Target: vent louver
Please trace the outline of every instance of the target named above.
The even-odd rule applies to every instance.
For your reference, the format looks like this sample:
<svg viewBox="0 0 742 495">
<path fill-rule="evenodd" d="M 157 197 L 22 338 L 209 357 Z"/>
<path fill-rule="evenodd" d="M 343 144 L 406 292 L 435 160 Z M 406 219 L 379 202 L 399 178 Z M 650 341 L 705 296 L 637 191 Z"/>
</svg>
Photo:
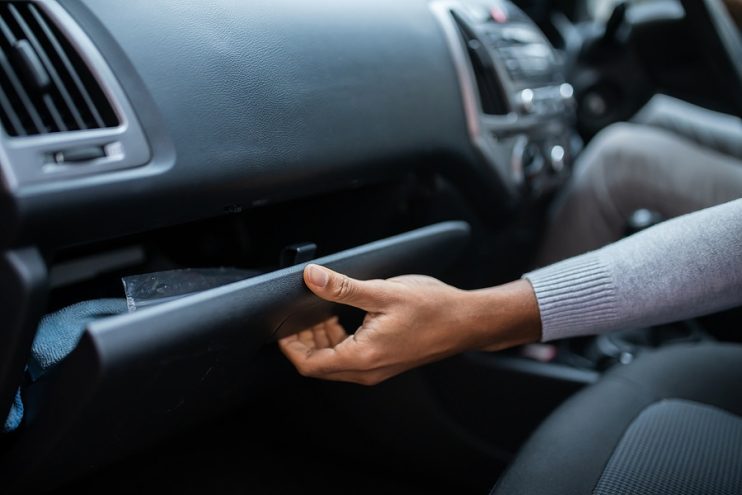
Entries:
<svg viewBox="0 0 742 495">
<path fill-rule="evenodd" d="M 118 126 L 119 122 L 115 112 L 91 71 L 76 50 L 43 9 L 31 2 L 0 2 L 0 119 L 8 136 L 27 136 L 59 132 L 98 129 Z"/>
<path fill-rule="evenodd" d="M 452 12 L 454 19 L 464 41 L 471 63 L 479 93 L 482 112 L 486 114 L 502 115 L 507 113 L 504 95 L 493 61 L 486 48 L 466 23 L 456 12 Z"/>
</svg>

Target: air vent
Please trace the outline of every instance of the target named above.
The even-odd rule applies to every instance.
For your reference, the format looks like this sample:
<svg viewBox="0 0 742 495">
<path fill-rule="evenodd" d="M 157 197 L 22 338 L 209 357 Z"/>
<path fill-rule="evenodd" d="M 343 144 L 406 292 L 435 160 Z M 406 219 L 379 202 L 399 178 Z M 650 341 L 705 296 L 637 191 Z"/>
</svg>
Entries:
<svg viewBox="0 0 742 495">
<path fill-rule="evenodd" d="M 80 55 L 43 9 L 32 2 L 0 2 L 0 119 L 7 135 L 15 137 L 70 131 L 79 131 L 119 126 L 118 117 L 94 76 Z"/>
<path fill-rule="evenodd" d="M 456 13 L 452 12 L 456 24 L 465 44 L 471 63 L 479 92 L 481 108 L 484 114 L 503 115 L 507 113 L 503 91 L 492 59 L 485 46 L 467 24 Z"/>
</svg>

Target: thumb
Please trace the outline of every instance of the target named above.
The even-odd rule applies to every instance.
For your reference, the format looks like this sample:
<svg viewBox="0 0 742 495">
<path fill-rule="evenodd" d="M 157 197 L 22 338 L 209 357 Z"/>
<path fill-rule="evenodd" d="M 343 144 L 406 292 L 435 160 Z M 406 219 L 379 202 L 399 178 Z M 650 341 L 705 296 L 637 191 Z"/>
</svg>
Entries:
<svg viewBox="0 0 742 495">
<path fill-rule="evenodd" d="M 322 299 L 352 306 L 368 311 L 377 311 L 385 299 L 384 289 L 380 286 L 382 281 L 360 281 L 315 264 L 308 264 L 304 270 L 304 280 L 309 289 Z"/>
</svg>

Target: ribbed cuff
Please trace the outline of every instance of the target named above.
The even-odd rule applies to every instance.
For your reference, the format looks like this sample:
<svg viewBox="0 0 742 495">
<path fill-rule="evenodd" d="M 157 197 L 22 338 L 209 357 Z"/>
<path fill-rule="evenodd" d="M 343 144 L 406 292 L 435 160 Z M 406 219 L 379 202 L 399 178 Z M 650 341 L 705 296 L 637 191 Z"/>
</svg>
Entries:
<svg viewBox="0 0 742 495">
<path fill-rule="evenodd" d="M 547 341 L 570 337 L 600 333 L 611 326 L 617 319 L 617 300 L 615 286 L 609 269 L 601 260 L 598 251 L 582 255 L 523 275 L 533 286 L 538 301 L 542 324 L 542 340 Z"/>
</svg>

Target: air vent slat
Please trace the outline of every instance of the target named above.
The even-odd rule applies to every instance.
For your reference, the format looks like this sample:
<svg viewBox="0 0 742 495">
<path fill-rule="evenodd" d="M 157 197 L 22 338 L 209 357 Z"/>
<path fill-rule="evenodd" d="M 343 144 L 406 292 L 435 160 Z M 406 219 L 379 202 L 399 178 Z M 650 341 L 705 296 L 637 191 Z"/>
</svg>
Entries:
<svg viewBox="0 0 742 495">
<path fill-rule="evenodd" d="M 45 106 L 52 118 L 56 127 L 60 131 L 65 131 L 69 130 L 67 125 L 64 119 L 59 111 L 55 102 L 52 97 L 48 94 L 44 94 L 42 97 Z"/>
<path fill-rule="evenodd" d="M 9 94 L 11 94 L 10 98 L 13 99 L 13 94 L 17 97 L 16 100 L 19 104 L 20 110 L 24 112 L 28 123 L 25 127 L 25 134 L 37 134 L 46 132 L 46 126 L 42 118 L 38 112 L 35 104 L 33 104 L 30 97 L 21 83 L 14 69 L 5 54 L 0 52 L 0 65 L 4 74 L 3 83 L 3 88 Z M 9 90 L 13 89 L 12 94 Z M 0 25 L 3 24 L 0 20 Z M 23 122 L 23 117 L 20 118 Z"/>
<path fill-rule="evenodd" d="M 64 66 L 78 92 L 82 98 L 86 106 L 87 110 L 94 120 L 97 127 L 106 127 L 105 123 L 82 80 L 57 38 L 41 15 L 36 7 L 31 4 L 29 9 L 34 19 L 53 48 L 57 56 Z"/>
<path fill-rule="evenodd" d="M 4 91 L 0 87 L 0 108 L 2 108 L 2 123 L 6 128 L 10 128 L 16 135 L 25 135 L 26 133 L 23 124 L 14 109 L 10 101 Z"/>
<path fill-rule="evenodd" d="M 0 119 L 8 136 L 27 136 L 58 132 L 74 132 L 119 126 L 119 119 L 106 94 L 85 60 L 78 51 L 77 47 L 55 21 L 44 5 L 26 1 L 0 1 L 0 99 Z"/>
<path fill-rule="evenodd" d="M 48 73 L 52 81 L 55 93 L 62 100 L 55 109 L 60 115 L 64 113 L 68 114 L 72 121 L 66 123 L 63 118 L 60 126 L 61 130 L 78 130 L 87 128 L 66 86 L 57 71 L 54 65 L 43 47 L 27 22 L 13 3 L 8 6 L 11 14 L 21 30 L 25 38 L 30 42 Z M 53 102 L 54 100 L 44 97 L 45 102 Z"/>
<path fill-rule="evenodd" d="M 39 95 L 35 95 L 28 91 L 20 78 L 18 69 L 14 65 L 11 58 L 4 55 L 12 52 L 12 48 L 18 40 L 6 20 L 9 14 L 7 5 L 0 4 L 2 9 L 0 13 L 0 31 L 2 35 L 2 61 L 3 68 L 13 90 L 20 100 L 21 106 L 28 114 L 35 128 L 26 128 L 27 134 L 39 134 L 59 130 L 58 125 L 54 120 L 48 106 Z"/>
<path fill-rule="evenodd" d="M 8 45 L 11 46 L 18 40 L 8 25 L 5 19 L 7 17 L 6 12 L 2 11 L 3 16 L 0 19 L 0 31 L 5 39 Z M 4 9 L 8 7 L 3 6 Z"/>
</svg>

